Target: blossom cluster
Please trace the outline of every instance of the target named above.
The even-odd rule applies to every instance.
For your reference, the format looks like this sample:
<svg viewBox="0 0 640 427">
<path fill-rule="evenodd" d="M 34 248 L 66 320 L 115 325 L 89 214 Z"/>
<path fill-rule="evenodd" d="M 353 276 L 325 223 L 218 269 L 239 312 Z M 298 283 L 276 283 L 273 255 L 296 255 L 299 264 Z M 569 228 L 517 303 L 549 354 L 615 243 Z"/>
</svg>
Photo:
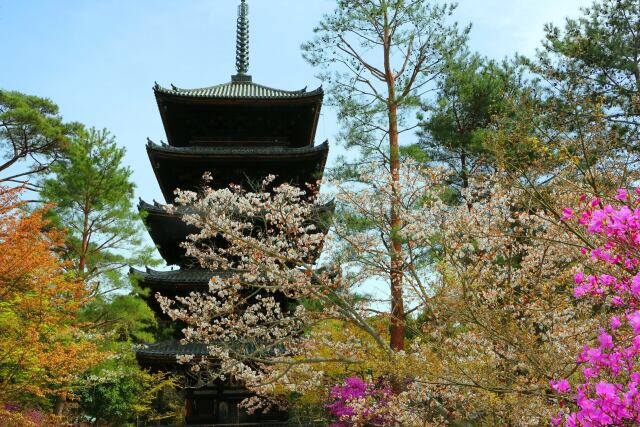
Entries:
<svg viewBox="0 0 640 427">
<path fill-rule="evenodd" d="M 603 243 L 591 249 L 583 248 L 582 252 L 590 257 L 594 267 L 592 272 L 578 271 L 575 275 L 574 297 L 582 299 L 588 299 L 608 317 L 608 326 L 600 328 L 595 345 L 585 345 L 577 358 L 581 366 L 581 381 L 572 386 L 566 378 L 550 381 L 551 388 L 573 403 L 569 410 L 565 409 L 552 418 L 552 425 L 577 426 L 634 425 L 640 422 L 640 371 L 639 367 L 640 345 L 640 260 L 640 188 L 633 195 L 621 188 L 616 195 L 616 202 L 606 203 L 598 199 L 588 200 L 582 196 L 583 208 L 579 213 L 568 208 L 564 210 L 563 219 L 569 223 L 576 222 L 588 232 L 601 238 Z"/>
<path fill-rule="evenodd" d="M 441 257 L 429 286 L 434 295 L 424 300 L 426 322 L 421 325 L 421 344 L 411 346 L 405 370 L 412 372 L 414 381 L 407 394 L 410 402 L 403 411 L 422 412 L 423 421 L 402 425 L 424 425 L 444 414 L 443 424 L 463 421 L 475 425 L 494 425 L 498 419 L 504 425 L 541 426 L 556 412 L 545 393 L 549 378 L 563 378 L 576 369 L 575 357 L 586 337 L 597 325 L 589 305 L 575 300 L 566 288 L 573 275 L 572 267 L 582 261 L 579 238 L 533 200 L 531 194 L 493 175 L 488 175 L 482 180 L 471 180 L 470 187 L 461 193 L 465 203 L 458 205 L 433 204 L 428 214 L 441 222 L 421 221 L 431 230 L 434 248 Z M 552 197 L 562 206 L 576 198 L 562 189 L 553 189 Z"/>
<path fill-rule="evenodd" d="M 328 410 L 338 421 L 331 424 L 330 427 L 353 427 L 367 425 L 374 425 L 379 426 L 394 425 L 389 416 L 389 412 L 390 398 L 392 394 L 391 388 L 387 385 L 383 384 L 377 385 L 366 381 L 358 377 L 354 376 L 345 379 L 342 385 L 336 385 L 331 388 L 331 396 L 334 400 L 331 404 L 325 405 Z"/>
</svg>

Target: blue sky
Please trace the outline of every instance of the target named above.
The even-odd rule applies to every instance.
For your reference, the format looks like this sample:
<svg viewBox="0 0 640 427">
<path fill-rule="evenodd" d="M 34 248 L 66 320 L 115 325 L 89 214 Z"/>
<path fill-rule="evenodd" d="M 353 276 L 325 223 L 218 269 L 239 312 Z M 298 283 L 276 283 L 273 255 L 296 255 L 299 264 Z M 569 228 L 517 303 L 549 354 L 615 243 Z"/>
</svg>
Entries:
<svg viewBox="0 0 640 427">
<path fill-rule="evenodd" d="M 234 72 L 235 50 L 235 23 L 238 0 L 0 0 L 0 38 L 3 42 L 3 52 L 0 58 L 0 88 L 48 97 L 58 104 L 65 118 L 112 131 L 120 144 L 127 148 L 126 162 L 133 170 L 138 195 L 148 199 L 162 199 L 145 152 L 146 136 L 156 140 L 165 139 L 152 91 L 154 80 L 167 87 L 171 82 L 181 87 L 201 87 L 226 82 Z M 333 8 L 334 0 L 249 0 L 251 27 L 251 73 L 255 82 L 284 89 L 316 88 L 319 84 L 312 68 L 301 59 L 299 45 L 312 36 L 312 29 L 322 15 Z M 543 25 L 547 22 L 562 23 L 566 16 L 578 16 L 579 8 L 590 5 L 591 0 L 460 0 L 455 19 L 461 24 L 474 23 L 470 38 L 470 48 L 496 60 L 518 53 L 532 56 L 543 35 Z M 332 140 L 337 128 L 332 112 L 325 109 L 318 131 L 318 140 Z M 333 156 L 340 148 L 332 145 Z"/>
</svg>

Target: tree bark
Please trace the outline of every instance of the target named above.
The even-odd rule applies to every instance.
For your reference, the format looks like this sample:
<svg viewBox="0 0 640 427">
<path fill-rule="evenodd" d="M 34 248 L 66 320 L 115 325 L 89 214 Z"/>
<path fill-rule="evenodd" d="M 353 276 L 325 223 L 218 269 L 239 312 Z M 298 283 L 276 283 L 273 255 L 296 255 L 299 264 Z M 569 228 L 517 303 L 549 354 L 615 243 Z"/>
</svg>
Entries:
<svg viewBox="0 0 640 427">
<path fill-rule="evenodd" d="M 64 392 L 57 396 L 54 408 L 54 415 L 55 415 L 59 417 L 63 415 L 64 410 L 66 406 L 67 399 L 66 398 L 66 392 Z"/>
<path fill-rule="evenodd" d="M 392 197 L 390 209 L 391 243 L 390 247 L 391 269 L 390 273 L 391 303 L 390 348 L 395 351 L 404 350 L 405 320 L 403 293 L 403 253 L 402 242 L 399 234 L 401 226 L 400 209 L 400 158 L 399 141 L 395 78 L 391 65 L 391 39 L 387 12 L 384 11 L 384 59 L 385 75 L 388 92 L 387 104 L 388 108 L 390 168 L 392 191 Z"/>
<path fill-rule="evenodd" d="M 78 266 L 78 277 L 84 278 L 86 266 L 86 258 L 88 250 L 89 240 L 89 215 L 88 208 L 85 208 L 84 213 L 84 218 L 82 238 L 82 248 Z M 54 410 L 54 414 L 57 416 L 62 416 L 67 402 L 67 392 L 62 392 L 56 399 Z"/>
<path fill-rule="evenodd" d="M 85 206 L 84 212 L 83 227 L 81 249 L 80 257 L 78 267 L 78 277 L 84 277 L 86 266 L 86 259 L 88 250 L 89 240 L 89 215 L 88 202 Z"/>
</svg>

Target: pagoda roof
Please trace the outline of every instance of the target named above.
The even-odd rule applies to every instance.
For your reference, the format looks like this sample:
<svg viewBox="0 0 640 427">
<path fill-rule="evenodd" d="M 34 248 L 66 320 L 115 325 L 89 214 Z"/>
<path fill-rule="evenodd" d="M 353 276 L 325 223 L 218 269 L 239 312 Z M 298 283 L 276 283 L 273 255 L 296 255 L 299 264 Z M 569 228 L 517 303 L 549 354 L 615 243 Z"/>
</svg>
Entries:
<svg viewBox="0 0 640 427">
<path fill-rule="evenodd" d="M 130 274 L 147 284 L 167 284 L 172 285 L 176 284 L 199 285 L 207 285 L 212 277 L 229 277 L 232 273 L 228 271 L 214 271 L 200 268 L 184 269 L 165 271 L 154 270 L 147 268 L 145 272 L 131 267 Z"/>
<path fill-rule="evenodd" d="M 177 155 L 181 157 L 192 155 L 191 156 L 218 158 L 226 158 L 230 159 L 241 158 L 245 159 L 249 156 L 258 159 L 269 159 L 286 157 L 291 158 L 296 158 L 315 155 L 328 152 L 328 140 L 317 146 L 294 147 L 272 146 L 244 147 L 234 147 L 196 146 L 178 147 L 165 144 L 158 144 L 149 140 L 147 146 L 148 152 L 155 152 L 170 155 Z"/>
<path fill-rule="evenodd" d="M 184 98 L 220 100 L 282 100 L 301 99 L 318 97 L 322 97 L 324 93 L 321 86 L 314 90 L 308 91 L 304 88 L 300 90 L 296 90 L 292 91 L 273 88 L 248 81 L 232 81 L 227 83 L 202 88 L 188 89 L 179 88 L 173 85 L 169 88 L 165 88 L 156 83 L 154 90 L 155 94 L 161 96 L 166 95 L 180 98 Z"/>
<path fill-rule="evenodd" d="M 206 343 L 192 343 L 182 344 L 178 341 L 167 341 L 158 343 L 146 344 L 136 350 L 136 354 L 138 361 L 144 361 L 154 363 L 177 364 L 177 356 L 184 355 L 192 355 L 196 357 L 209 357 L 208 347 L 216 343 L 204 344 Z M 248 352 L 252 352 L 256 350 L 255 343 L 251 342 L 243 343 L 237 340 L 234 347 L 237 351 Z M 223 345 L 228 346 L 228 341 Z"/>
<path fill-rule="evenodd" d="M 175 216 L 179 216 L 185 213 L 185 208 L 182 206 L 175 207 L 175 213 L 169 212 L 168 209 L 169 205 L 158 202 L 154 200 L 153 203 L 149 203 L 140 198 L 138 205 L 138 209 L 146 212 L 150 214 L 157 214 Z M 335 200 L 333 199 L 326 203 L 314 206 L 314 212 L 316 215 L 331 214 L 335 211 Z"/>
<path fill-rule="evenodd" d="M 205 343 L 195 343 L 181 344 L 177 341 L 168 341 L 159 343 L 147 344 L 142 346 L 136 350 L 136 358 L 140 364 L 146 367 L 170 367 L 179 366 L 177 360 L 177 356 L 184 355 L 192 355 L 198 358 L 209 356 L 208 347 Z"/>
<path fill-rule="evenodd" d="M 318 181 L 322 177 L 329 150 L 327 142 L 317 146 L 309 146 L 297 148 L 285 147 L 175 147 L 167 145 L 160 145 L 150 142 L 147 146 L 147 152 L 166 202 L 172 202 L 174 198 L 174 191 L 179 188 L 185 190 L 198 190 L 202 185 L 202 177 L 205 172 L 210 172 L 213 178 L 212 185 L 217 188 L 223 188 L 232 183 L 243 185 L 253 185 L 258 184 L 269 175 L 277 176 L 274 185 L 285 183 L 301 186 Z"/>
</svg>

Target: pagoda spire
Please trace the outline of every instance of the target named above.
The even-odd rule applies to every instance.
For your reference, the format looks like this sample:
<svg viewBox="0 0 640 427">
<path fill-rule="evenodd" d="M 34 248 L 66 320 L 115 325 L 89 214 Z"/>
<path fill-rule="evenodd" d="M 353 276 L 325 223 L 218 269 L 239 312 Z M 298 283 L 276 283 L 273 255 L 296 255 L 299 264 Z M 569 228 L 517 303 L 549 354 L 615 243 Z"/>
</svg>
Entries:
<svg viewBox="0 0 640 427">
<path fill-rule="evenodd" d="M 247 75 L 249 64 L 249 21 L 248 16 L 249 8 L 245 0 L 242 0 L 238 8 L 237 30 L 236 51 L 236 66 L 237 74 L 231 78 L 234 82 L 251 81 L 251 76 Z"/>
</svg>

